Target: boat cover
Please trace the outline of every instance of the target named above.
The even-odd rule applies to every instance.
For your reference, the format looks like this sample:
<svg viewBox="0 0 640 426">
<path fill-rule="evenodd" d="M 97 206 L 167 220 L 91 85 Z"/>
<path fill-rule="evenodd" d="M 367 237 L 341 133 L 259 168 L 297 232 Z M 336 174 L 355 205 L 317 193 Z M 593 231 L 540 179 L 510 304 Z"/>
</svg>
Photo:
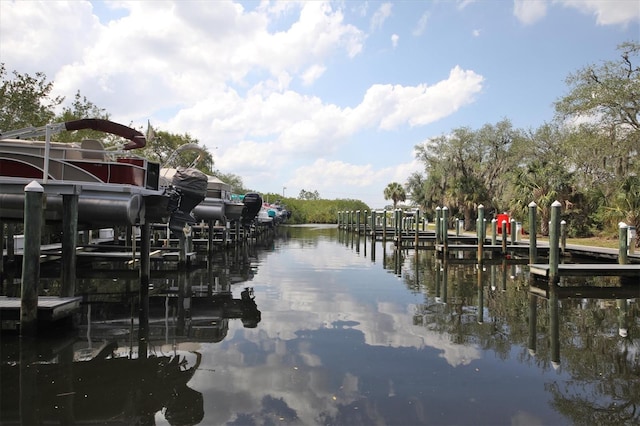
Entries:
<svg viewBox="0 0 640 426">
<path fill-rule="evenodd" d="M 172 185 L 182 191 L 189 191 L 201 196 L 204 198 L 206 195 L 208 179 L 204 173 L 194 168 L 178 168 L 172 180 Z"/>
</svg>

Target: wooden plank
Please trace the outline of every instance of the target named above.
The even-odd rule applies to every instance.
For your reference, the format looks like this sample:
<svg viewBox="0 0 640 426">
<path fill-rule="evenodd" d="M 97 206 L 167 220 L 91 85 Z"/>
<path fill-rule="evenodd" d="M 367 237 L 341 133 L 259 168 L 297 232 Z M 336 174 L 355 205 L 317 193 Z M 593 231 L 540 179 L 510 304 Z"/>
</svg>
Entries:
<svg viewBox="0 0 640 426">
<path fill-rule="evenodd" d="M 67 316 L 79 309 L 83 297 L 62 297 L 38 296 L 38 313 L 37 311 L 38 320 L 50 321 L 54 321 Z M 17 297 L 0 296 L 0 320 L 20 321 L 21 298 Z"/>
<path fill-rule="evenodd" d="M 636 264 L 628 264 L 624 265 L 616 264 L 560 264 L 558 267 L 558 276 L 617 276 L 640 277 L 640 265 Z M 532 264 L 530 267 L 530 273 L 538 276 L 549 277 L 549 272 L 550 268 L 548 264 Z"/>
<path fill-rule="evenodd" d="M 568 298 L 590 298 L 613 299 L 619 299 L 638 298 L 638 286 L 606 287 L 580 286 L 559 286 L 554 290 L 559 299 Z M 529 286 L 529 292 L 537 296 L 549 299 L 551 290 L 548 286 Z"/>
</svg>

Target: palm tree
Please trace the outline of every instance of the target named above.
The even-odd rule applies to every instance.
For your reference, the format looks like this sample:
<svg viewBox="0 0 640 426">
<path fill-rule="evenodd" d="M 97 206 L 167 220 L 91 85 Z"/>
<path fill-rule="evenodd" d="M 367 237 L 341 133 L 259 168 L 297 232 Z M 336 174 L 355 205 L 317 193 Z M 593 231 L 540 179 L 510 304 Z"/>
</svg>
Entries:
<svg viewBox="0 0 640 426">
<path fill-rule="evenodd" d="M 391 182 L 393 183 L 388 184 L 384 191 L 385 200 L 391 199 L 393 202 L 393 208 L 395 209 L 399 201 L 406 201 L 406 194 L 405 190 L 401 184 L 396 182 Z"/>
</svg>

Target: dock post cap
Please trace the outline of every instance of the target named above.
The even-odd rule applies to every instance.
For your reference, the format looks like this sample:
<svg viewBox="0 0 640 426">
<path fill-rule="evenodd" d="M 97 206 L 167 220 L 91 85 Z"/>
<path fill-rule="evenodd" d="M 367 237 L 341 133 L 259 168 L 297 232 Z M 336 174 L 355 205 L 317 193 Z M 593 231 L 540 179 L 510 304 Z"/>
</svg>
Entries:
<svg viewBox="0 0 640 426">
<path fill-rule="evenodd" d="M 566 223 L 566 220 L 561 220 L 560 224 L 562 225 L 566 225 L 567 221 Z"/>
<path fill-rule="evenodd" d="M 618 226 L 620 227 L 618 228 L 628 228 L 628 225 L 624 222 L 619 222 Z"/>
<path fill-rule="evenodd" d="M 556 201 L 553 202 L 551 206 L 554 207 L 561 207 L 562 204 L 560 202 L 556 200 Z"/>
<path fill-rule="evenodd" d="M 528 206 L 529 207 L 537 207 L 537 204 L 533 201 L 529 203 Z"/>
<path fill-rule="evenodd" d="M 445 206 L 441 209 L 444 210 L 448 210 L 448 208 L 449 207 Z"/>
<path fill-rule="evenodd" d="M 491 221 L 491 223 L 497 223 L 497 219 L 495 218 L 494 217 Z"/>
<path fill-rule="evenodd" d="M 484 208 L 484 205 L 483 204 L 479 204 L 478 207 L 478 209 L 483 208 Z"/>
<path fill-rule="evenodd" d="M 442 207 L 438 206 L 437 205 L 436 210 L 441 210 L 441 208 Z"/>
<path fill-rule="evenodd" d="M 24 187 L 24 191 L 27 192 L 44 192 L 43 186 L 38 183 L 36 180 L 32 181 Z"/>
</svg>

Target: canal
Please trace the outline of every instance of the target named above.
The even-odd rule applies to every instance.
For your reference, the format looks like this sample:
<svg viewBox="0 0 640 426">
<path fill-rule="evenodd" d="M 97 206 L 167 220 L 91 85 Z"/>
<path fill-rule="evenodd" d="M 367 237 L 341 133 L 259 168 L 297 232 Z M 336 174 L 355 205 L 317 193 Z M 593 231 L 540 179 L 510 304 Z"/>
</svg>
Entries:
<svg viewBox="0 0 640 426">
<path fill-rule="evenodd" d="M 432 250 L 395 250 L 392 242 L 381 243 L 329 226 L 280 226 L 272 237 L 216 253 L 213 259 L 203 259 L 188 271 L 177 271 L 171 263 L 153 265 L 148 304 L 140 303 L 136 271 L 127 265 L 104 260 L 79 260 L 79 291 L 84 301 L 72 332 L 53 330 L 35 341 L 6 333 L 1 336 L 0 424 L 40 424 L 275 425 L 628 425 L 640 423 L 640 318 L 638 282 L 620 286 L 616 278 L 563 279 L 561 290 L 529 281 L 526 262 L 514 256 L 488 259 L 480 266 L 466 252 L 443 260 Z M 61 283 L 45 278 L 41 294 L 54 295 Z M 43 275 L 58 276 L 54 266 L 43 266 Z"/>
</svg>

